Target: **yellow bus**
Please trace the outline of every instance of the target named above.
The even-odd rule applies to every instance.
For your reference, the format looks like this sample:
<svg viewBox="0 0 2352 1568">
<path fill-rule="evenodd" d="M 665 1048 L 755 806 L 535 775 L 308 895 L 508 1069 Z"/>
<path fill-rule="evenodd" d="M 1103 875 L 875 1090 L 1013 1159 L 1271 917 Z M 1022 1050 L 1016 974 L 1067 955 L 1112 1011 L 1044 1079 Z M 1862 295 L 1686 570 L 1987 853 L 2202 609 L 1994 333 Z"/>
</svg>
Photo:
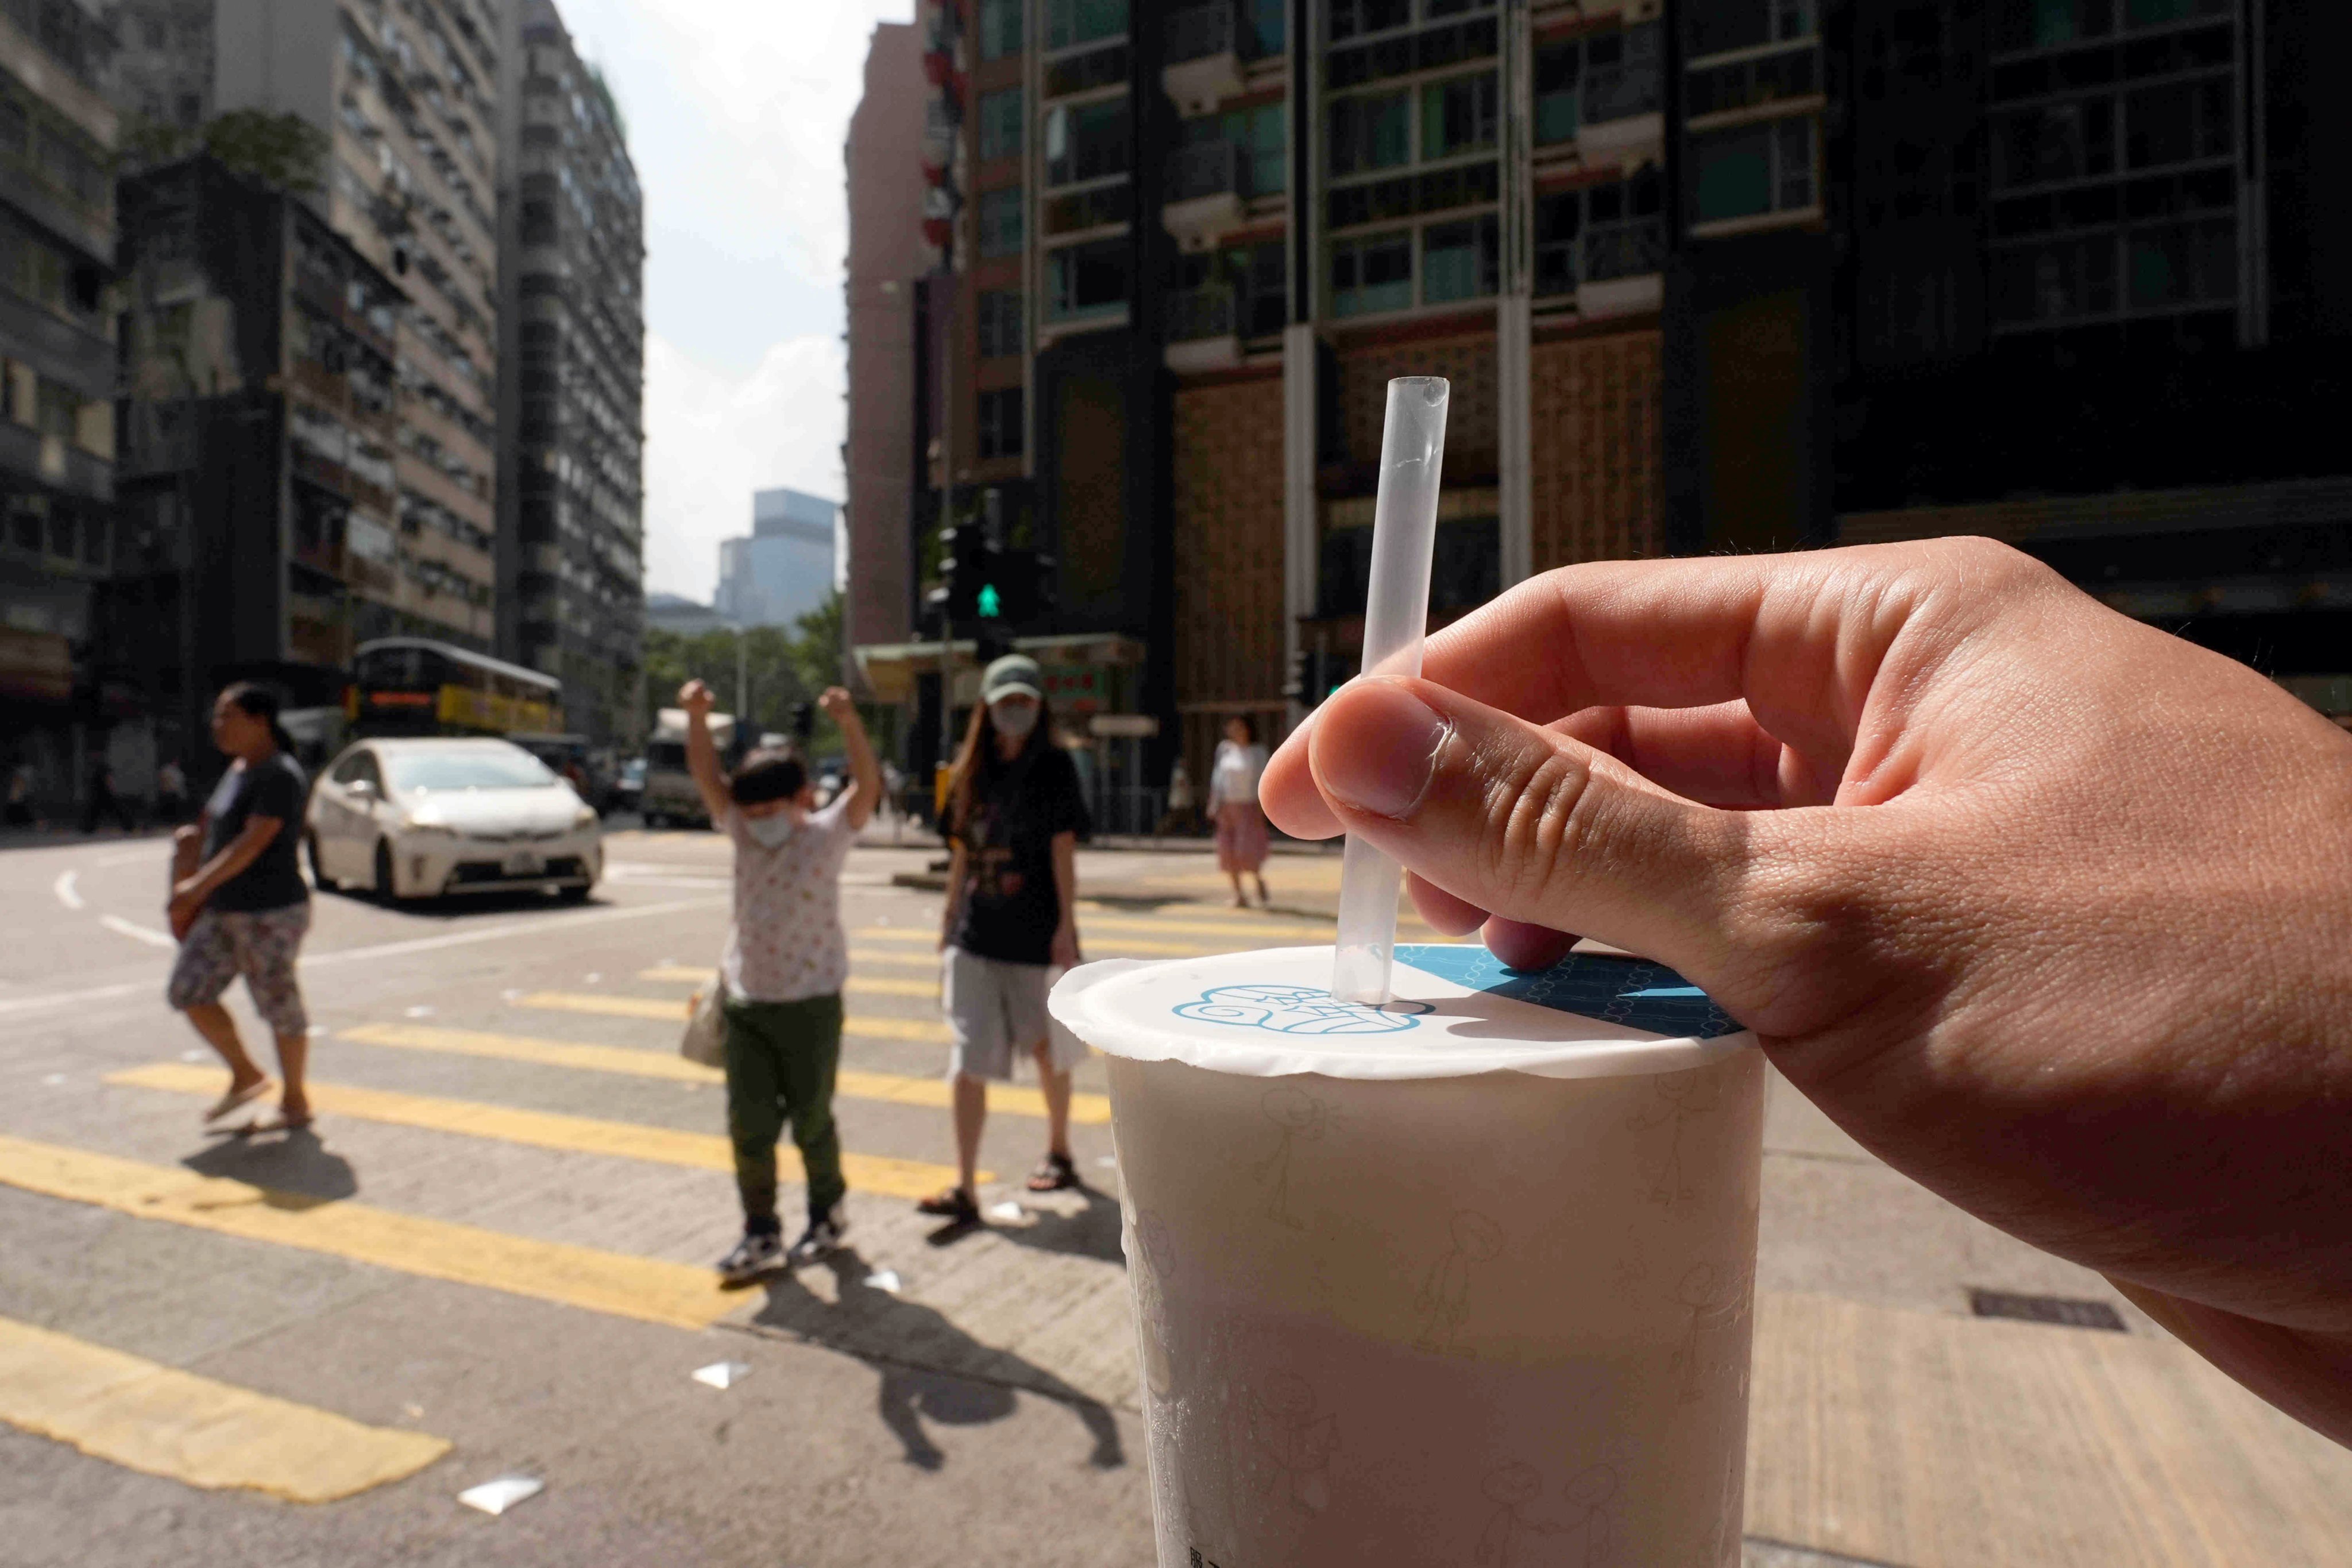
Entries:
<svg viewBox="0 0 2352 1568">
<path fill-rule="evenodd" d="M 356 735 L 503 735 L 555 731 L 561 711 L 561 683 L 550 676 L 427 638 L 392 637 L 360 645 L 353 657 L 353 679 L 346 700 L 346 714 Z"/>
</svg>

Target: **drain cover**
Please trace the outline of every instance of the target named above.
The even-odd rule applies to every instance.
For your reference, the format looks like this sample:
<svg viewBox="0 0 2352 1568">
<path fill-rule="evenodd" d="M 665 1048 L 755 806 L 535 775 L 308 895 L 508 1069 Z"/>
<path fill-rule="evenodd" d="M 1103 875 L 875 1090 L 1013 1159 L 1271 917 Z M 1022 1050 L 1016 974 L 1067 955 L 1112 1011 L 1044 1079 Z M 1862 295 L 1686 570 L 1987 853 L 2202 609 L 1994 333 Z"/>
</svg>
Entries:
<svg viewBox="0 0 2352 1568">
<path fill-rule="evenodd" d="M 2009 1319 L 2080 1328 L 2125 1332 L 2127 1327 L 2112 1305 L 2105 1301 L 2010 1293 L 1971 1288 L 1969 1292 L 1972 1311 L 1977 1317 Z"/>
</svg>

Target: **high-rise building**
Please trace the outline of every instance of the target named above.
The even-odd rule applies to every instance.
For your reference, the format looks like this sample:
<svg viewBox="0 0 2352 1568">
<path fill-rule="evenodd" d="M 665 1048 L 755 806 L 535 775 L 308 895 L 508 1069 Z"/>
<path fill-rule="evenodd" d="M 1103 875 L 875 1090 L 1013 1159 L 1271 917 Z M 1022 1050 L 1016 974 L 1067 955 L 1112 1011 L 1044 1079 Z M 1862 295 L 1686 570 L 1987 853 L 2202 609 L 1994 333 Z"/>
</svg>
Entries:
<svg viewBox="0 0 2352 1568">
<path fill-rule="evenodd" d="M 741 626 L 790 626 L 820 606 L 835 587 L 839 504 L 796 489 L 780 488 L 758 491 L 753 495 L 753 528 L 751 535 L 721 542 L 719 582 L 713 607 L 725 620 Z"/>
<path fill-rule="evenodd" d="M 433 637 L 487 652 L 494 643 L 496 486 L 498 89 L 501 37 L 488 0 L 114 0 L 113 24 L 131 43 L 115 86 L 119 107 L 192 131 L 233 110 L 299 117 L 326 139 L 318 188 L 304 198 L 371 266 L 393 279 L 405 299 L 394 326 L 394 553 L 390 584 L 351 583 L 347 641 L 394 634 Z"/>
<path fill-rule="evenodd" d="M 499 563 L 499 652 L 563 681 L 566 728 L 601 743 L 634 744 L 642 716 L 635 692 L 644 631 L 642 489 L 644 324 L 642 203 L 620 110 L 600 72 L 581 58 L 551 0 L 520 0 L 503 59 L 499 249 L 502 314 Z"/>
<path fill-rule="evenodd" d="M 116 345 L 110 299 L 117 260 L 112 173 L 118 118 L 102 92 L 111 34 L 79 4 L 0 5 L 0 768 L 30 767 L 37 793 L 57 806 L 70 803 L 86 771 L 84 757 L 121 720 L 145 711 L 145 688 L 157 675 L 119 657 L 111 635 L 145 569 L 144 543 L 116 528 L 114 497 Z M 145 789 L 153 751 L 143 728 L 127 726 L 116 740 L 114 762 L 126 792 Z"/>
<path fill-rule="evenodd" d="M 230 678 L 268 678 L 291 698 L 292 726 L 312 762 L 331 740 L 361 601 L 395 602 L 403 592 L 396 466 L 396 321 L 406 302 L 394 283 L 304 203 L 201 154 L 131 175 L 121 181 L 124 395 L 119 485 L 123 533 L 142 552 L 143 570 L 114 640 L 115 656 L 149 671 L 158 727 L 173 754 L 198 750 L 213 690 Z M 439 591 L 462 595 L 466 584 L 445 576 Z"/>
<path fill-rule="evenodd" d="M 875 26 L 866 64 L 864 95 L 850 121 L 845 149 L 850 231 L 845 291 L 848 328 L 848 420 L 843 456 L 847 477 L 845 628 L 850 644 L 887 645 L 902 642 L 910 635 L 908 510 L 923 477 L 915 435 L 916 363 L 914 342 L 918 279 L 933 265 L 936 254 L 923 235 L 921 207 L 907 198 L 921 179 L 925 118 L 920 33 L 911 24 L 884 23 Z"/>
<path fill-rule="evenodd" d="M 931 0 L 920 8 L 930 104 L 923 204 L 944 264 L 918 297 L 916 434 L 959 518 L 987 515 L 1059 561 L 1059 608 L 1015 636 L 1089 704 L 1160 717 L 1156 782 L 1179 735 L 1197 776 L 1224 716 L 1295 717 L 1284 688 L 1303 652 L 1344 674 L 1357 655 L 1386 381 L 1438 374 L 1454 383 L 1432 613 L 1439 623 L 1532 573 L 1580 560 L 1973 531 L 2013 539 L 2130 612 L 2252 657 L 2305 692 L 2346 689 L 2352 483 L 2330 420 L 2347 404 L 2352 228 L 2326 190 L 2325 148 L 2352 144 L 2352 110 L 2320 80 L 2352 17 L 2275 0 L 1215 0 L 1161 8 L 1113 0 Z M 938 626 L 865 654 L 934 703 Z M 908 606 L 920 605 L 940 519 L 936 489 L 909 506 Z"/>
</svg>

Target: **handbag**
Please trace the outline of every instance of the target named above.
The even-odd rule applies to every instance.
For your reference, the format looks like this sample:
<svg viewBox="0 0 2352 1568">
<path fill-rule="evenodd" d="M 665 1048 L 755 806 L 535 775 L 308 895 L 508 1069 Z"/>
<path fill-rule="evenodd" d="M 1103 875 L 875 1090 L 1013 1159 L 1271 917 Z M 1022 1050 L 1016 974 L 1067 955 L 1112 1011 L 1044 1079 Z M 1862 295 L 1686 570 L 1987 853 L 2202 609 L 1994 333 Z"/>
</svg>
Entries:
<svg viewBox="0 0 2352 1568">
<path fill-rule="evenodd" d="M 679 1054 L 686 1059 L 709 1068 L 724 1068 L 725 1058 L 724 981 L 715 980 L 708 990 L 697 992 L 690 1002 L 688 1018 L 679 1042 Z"/>
</svg>

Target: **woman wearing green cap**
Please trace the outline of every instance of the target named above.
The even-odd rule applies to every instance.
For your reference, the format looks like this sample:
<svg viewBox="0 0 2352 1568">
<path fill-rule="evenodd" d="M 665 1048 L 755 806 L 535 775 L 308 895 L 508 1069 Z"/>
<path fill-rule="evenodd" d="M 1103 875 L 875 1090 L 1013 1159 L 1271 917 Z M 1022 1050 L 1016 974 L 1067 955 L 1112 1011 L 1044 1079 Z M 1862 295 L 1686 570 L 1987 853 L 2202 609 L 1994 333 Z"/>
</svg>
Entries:
<svg viewBox="0 0 2352 1568">
<path fill-rule="evenodd" d="M 1040 669 L 1033 659 L 1014 654 L 993 661 L 983 673 L 981 696 L 950 775 L 944 825 L 952 853 L 941 935 L 944 956 L 944 1006 L 955 1037 L 950 1064 L 960 1184 L 918 1204 L 921 1211 L 968 1226 L 980 1220 L 973 1178 L 986 1111 L 986 1081 L 1010 1079 L 1016 1049 L 1034 1056 L 1049 1112 L 1049 1147 L 1028 1184 L 1031 1191 L 1054 1191 L 1079 1184 L 1067 1139 L 1071 1071 L 1085 1049 L 1067 1032 L 1052 1027 L 1045 1006 L 1050 972 L 1077 963 L 1075 847 L 1087 819 L 1076 767 L 1055 741 Z"/>
</svg>

